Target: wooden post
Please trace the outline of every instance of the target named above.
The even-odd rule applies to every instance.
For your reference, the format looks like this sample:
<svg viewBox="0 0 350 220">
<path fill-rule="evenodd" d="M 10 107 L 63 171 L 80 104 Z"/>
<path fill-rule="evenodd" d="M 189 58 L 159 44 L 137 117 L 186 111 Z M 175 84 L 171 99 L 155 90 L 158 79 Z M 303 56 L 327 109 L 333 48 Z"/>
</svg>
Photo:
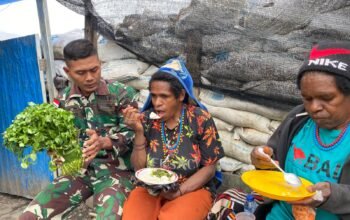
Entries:
<svg viewBox="0 0 350 220">
<path fill-rule="evenodd" d="M 200 75 L 200 64 L 201 60 L 202 42 L 202 36 L 200 32 L 201 31 L 195 30 L 190 32 L 189 32 L 187 36 L 186 49 L 186 53 L 187 61 L 186 66 L 191 74 L 191 75 L 193 79 L 194 85 L 198 86 L 201 84 Z"/>
<path fill-rule="evenodd" d="M 85 16 L 85 22 L 84 35 L 85 39 L 86 39 L 92 42 L 95 48 L 97 47 L 97 41 L 98 36 L 93 24 L 93 18 L 91 14 L 90 13 Z"/>
</svg>

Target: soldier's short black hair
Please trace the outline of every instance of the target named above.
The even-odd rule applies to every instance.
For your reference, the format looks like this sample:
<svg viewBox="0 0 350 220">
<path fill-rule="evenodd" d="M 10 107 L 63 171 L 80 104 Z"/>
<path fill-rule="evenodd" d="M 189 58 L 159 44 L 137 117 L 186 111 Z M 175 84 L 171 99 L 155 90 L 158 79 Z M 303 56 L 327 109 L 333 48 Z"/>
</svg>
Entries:
<svg viewBox="0 0 350 220">
<path fill-rule="evenodd" d="M 97 55 L 97 51 L 93 44 L 88 40 L 84 39 L 79 39 L 72 41 L 65 46 L 63 52 L 65 61 L 71 61 L 71 60 L 75 61 L 77 60 L 86 58 L 90 56 Z"/>
</svg>

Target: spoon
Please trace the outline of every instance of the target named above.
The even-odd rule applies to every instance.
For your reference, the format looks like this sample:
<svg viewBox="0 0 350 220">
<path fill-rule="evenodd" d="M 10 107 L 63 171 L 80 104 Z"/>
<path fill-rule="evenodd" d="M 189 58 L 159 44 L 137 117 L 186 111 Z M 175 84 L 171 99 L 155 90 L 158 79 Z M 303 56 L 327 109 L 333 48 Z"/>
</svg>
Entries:
<svg viewBox="0 0 350 220">
<path fill-rule="evenodd" d="M 165 159 L 161 162 L 161 166 L 163 166 L 165 163 L 166 162 L 169 160 L 170 156 L 170 154 L 168 154 Z"/>
<path fill-rule="evenodd" d="M 263 148 L 259 148 L 258 151 L 269 158 L 271 162 L 276 168 L 282 172 L 284 176 L 284 180 L 290 185 L 294 187 L 298 187 L 302 185 L 302 183 L 299 177 L 292 173 L 288 173 L 283 170 L 270 156 L 263 151 Z"/>
</svg>

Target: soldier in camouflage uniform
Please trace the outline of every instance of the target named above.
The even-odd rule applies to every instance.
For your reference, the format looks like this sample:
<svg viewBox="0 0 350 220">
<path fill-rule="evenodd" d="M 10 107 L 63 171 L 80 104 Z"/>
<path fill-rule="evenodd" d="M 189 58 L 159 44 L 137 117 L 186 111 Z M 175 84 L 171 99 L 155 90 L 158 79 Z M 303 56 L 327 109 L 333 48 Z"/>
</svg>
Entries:
<svg viewBox="0 0 350 220">
<path fill-rule="evenodd" d="M 61 107 L 74 113 L 76 126 L 80 131 L 80 137 L 86 170 L 76 177 L 70 176 L 62 176 L 55 179 L 48 187 L 38 194 L 21 215 L 19 219 L 62 219 L 81 202 L 85 200 L 92 195 L 96 207 L 97 219 L 121 219 L 122 209 L 125 200 L 132 187 L 129 180 L 130 174 L 130 164 L 129 160 L 131 141 L 135 134 L 124 125 L 121 109 L 129 105 L 136 105 L 133 101 L 136 94 L 133 89 L 117 82 L 109 84 L 101 79 L 101 64 L 96 51 L 89 41 L 81 39 L 70 43 L 63 49 L 67 66 L 65 70 L 74 82 L 72 86 L 67 88 L 59 103 Z"/>
</svg>

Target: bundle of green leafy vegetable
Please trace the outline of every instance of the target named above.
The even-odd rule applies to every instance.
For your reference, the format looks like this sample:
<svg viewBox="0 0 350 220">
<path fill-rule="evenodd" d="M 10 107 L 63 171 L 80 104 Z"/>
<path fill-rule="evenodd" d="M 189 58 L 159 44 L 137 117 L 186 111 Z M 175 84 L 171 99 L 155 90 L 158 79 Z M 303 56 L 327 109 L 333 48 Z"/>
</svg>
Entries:
<svg viewBox="0 0 350 220">
<path fill-rule="evenodd" d="M 82 167 L 83 163 L 82 152 L 80 148 L 78 137 L 79 133 L 78 129 L 74 125 L 74 117 L 72 113 L 63 109 L 57 108 L 54 105 L 46 103 L 40 104 L 29 103 L 28 107 L 18 114 L 13 122 L 6 130 L 3 136 L 4 138 L 4 145 L 16 155 L 21 162 L 21 167 L 26 168 L 37 160 L 37 152 L 46 150 L 51 153 L 52 158 L 55 158 L 63 162 L 57 165 L 54 159 L 50 160 L 50 170 L 55 171 L 58 165 L 64 175 L 74 175 L 78 173 Z M 30 154 L 24 155 L 24 150 L 30 146 L 32 147 Z"/>
</svg>

